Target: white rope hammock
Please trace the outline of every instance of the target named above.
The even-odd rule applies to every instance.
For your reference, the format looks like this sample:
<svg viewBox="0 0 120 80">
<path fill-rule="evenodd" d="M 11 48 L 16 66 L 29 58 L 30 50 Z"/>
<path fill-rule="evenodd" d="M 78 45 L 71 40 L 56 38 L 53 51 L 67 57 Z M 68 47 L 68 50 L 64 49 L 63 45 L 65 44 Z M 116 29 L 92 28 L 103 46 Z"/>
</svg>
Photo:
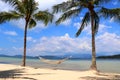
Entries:
<svg viewBox="0 0 120 80">
<path fill-rule="evenodd" d="M 67 57 L 63 59 L 59 60 L 51 60 L 40 57 L 39 58 L 41 61 L 49 64 L 60 64 L 65 61 L 69 59 L 71 56 L 69 57 Z"/>
</svg>

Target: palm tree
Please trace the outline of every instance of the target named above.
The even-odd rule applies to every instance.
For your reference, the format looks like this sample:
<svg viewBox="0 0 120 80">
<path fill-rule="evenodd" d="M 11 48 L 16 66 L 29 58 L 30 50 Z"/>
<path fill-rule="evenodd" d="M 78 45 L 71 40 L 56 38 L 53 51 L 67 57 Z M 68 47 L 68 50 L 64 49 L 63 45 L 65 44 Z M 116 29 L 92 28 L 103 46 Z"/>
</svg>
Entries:
<svg viewBox="0 0 120 80">
<path fill-rule="evenodd" d="M 44 11 L 39 11 L 38 8 L 38 4 L 39 3 L 35 2 L 35 0 L 1 0 L 8 3 L 14 7 L 14 10 L 13 11 L 5 12 L 0 12 L 0 23 L 3 23 L 7 21 L 14 20 L 24 19 L 25 20 L 25 24 L 24 37 L 24 46 L 23 57 L 23 61 L 22 66 L 25 66 L 26 64 L 26 45 L 27 39 L 26 41 L 27 34 L 27 30 L 28 28 L 32 28 L 36 26 L 36 21 L 42 21 L 46 26 L 50 20 L 50 22 L 52 22 L 53 16 L 53 15 L 46 10 Z"/>
<path fill-rule="evenodd" d="M 109 11 L 105 11 L 106 8 L 102 7 L 103 2 L 104 3 L 108 4 L 107 3 L 111 1 L 112 0 L 69 0 L 69 1 L 61 3 L 61 4 L 54 5 L 53 8 L 53 13 L 63 12 L 63 13 L 60 18 L 56 21 L 56 24 L 59 24 L 67 19 L 71 17 L 79 17 L 79 16 L 82 11 L 82 9 L 85 14 L 83 18 L 79 29 L 78 30 L 76 34 L 76 37 L 78 37 L 81 33 L 85 27 L 86 26 L 90 23 L 91 23 L 91 27 L 92 41 L 91 40 L 92 44 L 91 42 L 92 46 L 92 63 L 90 67 L 90 69 L 95 70 L 97 71 L 96 60 L 96 56 L 95 41 L 95 35 L 98 31 L 99 25 L 99 20 L 100 16 L 105 16 L 107 17 L 112 16 L 109 18 L 112 18 L 115 14 L 116 16 L 116 12 L 113 12 L 113 14 L 109 13 L 113 10 L 110 11 L 110 9 L 106 9 Z M 104 14 L 105 13 L 107 14 Z"/>
</svg>

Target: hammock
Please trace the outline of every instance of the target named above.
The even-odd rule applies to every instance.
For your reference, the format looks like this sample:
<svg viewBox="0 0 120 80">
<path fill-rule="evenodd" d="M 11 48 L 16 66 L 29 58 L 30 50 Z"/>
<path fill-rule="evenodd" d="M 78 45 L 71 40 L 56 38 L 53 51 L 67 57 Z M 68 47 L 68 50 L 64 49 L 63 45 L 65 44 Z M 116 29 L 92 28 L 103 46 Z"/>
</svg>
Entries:
<svg viewBox="0 0 120 80">
<path fill-rule="evenodd" d="M 60 64 L 65 61 L 69 59 L 71 56 L 69 57 L 67 57 L 63 59 L 59 60 L 51 60 L 40 57 L 39 58 L 41 61 L 49 64 Z"/>
</svg>

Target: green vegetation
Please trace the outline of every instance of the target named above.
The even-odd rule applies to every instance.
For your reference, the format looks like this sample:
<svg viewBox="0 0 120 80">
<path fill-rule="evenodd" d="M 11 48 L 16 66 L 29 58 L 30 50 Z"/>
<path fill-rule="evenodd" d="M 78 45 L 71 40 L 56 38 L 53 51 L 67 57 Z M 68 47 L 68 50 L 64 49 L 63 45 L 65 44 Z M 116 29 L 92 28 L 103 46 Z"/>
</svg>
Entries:
<svg viewBox="0 0 120 80">
<path fill-rule="evenodd" d="M 102 17 L 106 19 L 107 18 L 114 18 L 115 21 L 120 21 L 120 9 L 118 8 L 112 9 L 108 9 L 104 7 L 103 8 L 103 4 L 107 4 L 112 0 L 69 0 L 66 2 L 64 2 L 60 4 L 53 6 L 53 13 L 63 12 L 63 13 L 60 18 L 56 21 L 56 24 L 59 24 L 69 18 L 74 17 L 79 17 L 80 14 L 83 10 L 84 15 L 79 29 L 78 30 L 76 34 L 76 38 L 77 37 L 80 35 L 84 28 L 90 24 L 91 24 L 91 34 L 92 40 L 91 38 L 92 50 L 92 63 L 90 69 L 95 70 L 97 70 L 96 61 L 96 57 L 95 40 L 95 35 L 97 34 L 99 27 L 100 18 Z M 25 20 L 25 24 L 24 29 L 25 27 L 24 36 L 24 43 L 23 64 L 21 65 L 25 66 L 26 64 L 26 53 L 27 39 L 26 41 L 27 34 L 27 30 L 28 28 L 32 28 L 36 26 L 36 21 L 41 21 L 46 25 L 49 23 L 47 22 L 52 22 L 53 16 L 53 15 L 46 10 L 44 11 L 39 11 L 38 7 L 38 3 L 35 2 L 35 0 L 1 0 L 4 2 L 11 4 L 14 8 L 14 10 L 13 11 L 5 12 L 0 12 L 0 24 L 6 22 L 6 21 L 15 20 L 23 19 Z"/>
<path fill-rule="evenodd" d="M 52 22 L 53 16 L 53 15 L 46 10 L 47 11 L 38 11 L 38 3 L 35 2 L 35 0 L 1 0 L 3 1 L 10 4 L 14 7 L 14 10 L 13 11 L 5 12 L 0 12 L 0 23 L 3 23 L 7 21 L 14 20 L 23 19 L 25 20 L 25 24 L 24 39 L 24 47 L 23 60 L 23 64 L 21 65 L 25 66 L 26 64 L 26 47 L 27 39 L 26 41 L 27 35 L 27 30 L 28 28 L 32 28 L 36 26 L 37 22 L 36 24 L 36 21 L 40 21 L 44 22 L 45 25 L 47 25 L 49 21 Z"/>
<path fill-rule="evenodd" d="M 91 45 L 92 43 L 92 63 L 90 69 L 95 70 L 97 70 L 96 61 L 96 56 L 95 41 L 95 35 L 97 34 L 99 26 L 99 22 L 100 22 L 99 18 L 101 17 L 110 18 L 114 17 L 118 17 L 118 12 L 117 10 L 104 8 L 102 5 L 105 3 L 105 4 L 109 4 L 107 3 L 111 1 L 112 0 L 69 0 L 69 1 L 61 3 L 62 4 L 58 4 L 54 6 L 53 7 L 53 11 L 54 13 L 63 12 L 63 13 L 60 18 L 56 21 L 56 24 L 59 24 L 67 19 L 71 17 L 79 17 L 80 14 L 83 9 L 85 9 L 86 12 L 85 13 L 81 23 L 80 27 L 77 32 L 76 35 L 77 38 L 81 33 L 85 27 L 86 25 L 87 27 L 90 22 L 91 24 L 91 32 L 92 38 L 91 43 L 92 41 Z"/>
<path fill-rule="evenodd" d="M 120 59 L 120 54 L 118 54 L 116 55 L 104 56 L 99 56 L 96 58 L 101 59 Z"/>
</svg>

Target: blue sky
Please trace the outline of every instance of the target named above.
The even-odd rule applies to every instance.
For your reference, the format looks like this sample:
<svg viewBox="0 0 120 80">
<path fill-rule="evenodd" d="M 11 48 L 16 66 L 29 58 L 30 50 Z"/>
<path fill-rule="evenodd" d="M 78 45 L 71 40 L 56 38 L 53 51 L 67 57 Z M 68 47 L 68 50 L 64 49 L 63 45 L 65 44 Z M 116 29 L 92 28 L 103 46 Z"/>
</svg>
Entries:
<svg viewBox="0 0 120 80">
<path fill-rule="evenodd" d="M 80 25 L 80 21 L 83 16 L 83 14 L 81 14 L 80 17 L 74 18 L 69 19 L 57 26 L 54 23 L 50 24 L 50 23 L 46 26 L 41 22 L 36 22 L 38 23 L 36 27 L 28 30 L 27 41 L 27 55 L 33 56 L 44 55 L 48 54 L 49 55 L 56 55 L 73 54 L 91 54 L 91 37 L 90 26 L 87 26 L 85 29 L 77 39 L 75 36 L 75 34 L 78 29 Z M 22 55 L 23 53 L 23 48 L 24 24 L 24 20 L 20 20 L 18 21 L 12 21 L 1 24 L 0 25 L 0 54 L 13 55 Z M 100 24 L 99 31 L 97 35 L 96 36 L 96 49 L 97 54 L 111 55 L 114 54 L 120 54 L 120 23 L 114 22 L 113 23 L 113 19 L 106 19 L 108 20 L 101 19 Z M 40 10 L 42 10 L 49 9 L 51 12 L 51 6 L 53 6 L 55 4 L 60 3 L 67 0 L 50 0 L 49 3 L 47 1 L 43 0 L 35 0 L 38 1 L 40 5 L 39 6 Z M 14 8 L 0 1 L 0 11 L 8 11 Z M 117 1 L 118 0 L 110 0 L 113 1 L 109 5 L 105 5 L 105 7 L 110 8 L 120 7 L 120 6 Z M 59 13 L 55 15 L 55 20 L 62 14 L 60 13 Z"/>
</svg>

